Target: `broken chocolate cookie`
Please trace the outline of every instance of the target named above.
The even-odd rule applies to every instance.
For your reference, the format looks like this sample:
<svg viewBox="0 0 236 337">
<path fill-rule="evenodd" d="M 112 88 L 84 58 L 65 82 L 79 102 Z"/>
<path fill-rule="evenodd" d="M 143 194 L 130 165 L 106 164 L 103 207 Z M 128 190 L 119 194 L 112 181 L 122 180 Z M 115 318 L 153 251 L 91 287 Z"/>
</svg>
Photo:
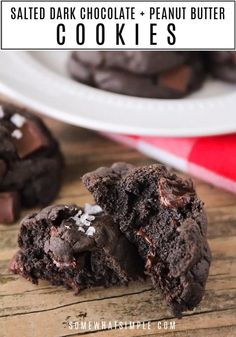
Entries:
<svg viewBox="0 0 236 337">
<path fill-rule="evenodd" d="M 183 311 L 192 310 L 202 299 L 210 265 L 211 256 L 206 237 L 207 231 L 207 220 L 202 203 L 197 196 L 191 181 L 177 177 L 163 166 L 158 164 L 137 168 L 127 163 L 117 163 L 109 167 L 103 167 L 85 175 L 83 179 L 84 184 L 93 195 L 97 204 L 119 224 L 121 230 L 131 242 L 136 245 L 145 263 L 146 270 L 151 276 L 154 286 L 160 289 L 163 296 L 176 316 L 181 316 Z"/>
<path fill-rule="evenodd" d="M 37 205 L 47 205 L 56 195 L 60 186 L 63 163 L 62 156 L 57 142 L 41 120 L 37 117 L 27 112 L 15 107 L 3 104 L 0 108 L 0 199 L 4 199 L 5 208 L 0 208 L 0 222 L 9 223 L 15 221 L 19 212 L 19 205 L 30 207 Z"/>
<path fill-rule="evenodd" d="M 10 271 L 21 275 L 34 283 L 38 283 L 38 279 L 44 279 L 55 285 L 63 285 L 69 288 L 73 288 L 77 294 L 79 290 L 93 286 L 109 286 L 117 284 L 127 284 L 129 280 L 134 280 L 143 277 L 143 262 L 139 256 L 135 246 L 129 242 L 109 215 L 105 215 L 99 206 L 86 204 L 84 209 L 73 205 L 67 205 L 51 206 L 44 209 L 27 217 L 22 221 L 18 241 L 20 249 L 13 259 L 10 264 Z"/>
</svg>

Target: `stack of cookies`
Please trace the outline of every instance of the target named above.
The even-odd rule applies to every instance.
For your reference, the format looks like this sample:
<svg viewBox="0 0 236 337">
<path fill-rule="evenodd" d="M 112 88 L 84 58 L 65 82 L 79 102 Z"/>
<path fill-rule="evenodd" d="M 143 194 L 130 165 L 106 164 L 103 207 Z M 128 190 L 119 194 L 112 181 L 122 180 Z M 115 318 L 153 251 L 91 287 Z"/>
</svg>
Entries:
<svg viewBox="0 0 236 337">
<path fill-rule="evenodd" d="M 144 51 L 122 51 L 118 52 L 110 51 L 77 51 L 72 53 L 68 66 L 70 74 L 77 80 L 83 83 L 109 91 L 133 96 L 159 98 L 180 98 L 200 88 L 205 78 L 205 72 L 201 53 L 189 52 L 180 52 L 176 51 L 166 52 L 154 51 L 156 52 Z"/>
<path fill-rule="evenodd" d="M 236 83 L 236 52 L 224 51 L 209 52 L 151 51 L 83 51 L 76 51 L 71 54 L 68 65 L 69 72 L 72 77 L 80 82 L 105 90 L 122 94 L 141 97 L 174 99 L 183 97 L 195 91 L 201 87 L 204 82 L 205 78 L 209 75 L 227 82 Z"/>
</svg>

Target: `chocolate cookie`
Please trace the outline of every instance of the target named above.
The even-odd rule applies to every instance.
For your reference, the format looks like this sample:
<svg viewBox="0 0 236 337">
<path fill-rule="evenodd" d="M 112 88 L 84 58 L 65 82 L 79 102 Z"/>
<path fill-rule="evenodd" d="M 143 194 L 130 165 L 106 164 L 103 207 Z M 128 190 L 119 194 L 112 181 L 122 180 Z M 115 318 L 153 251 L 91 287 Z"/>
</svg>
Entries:
<svg viewBox="0 0 236 337">
<path fill-rule="evenodd" d="M 59 189 L 61 180 L 61 174 L 63 163 L 62 156 L 60 152 L 58 144 L 41 120 L 27 112 L 12 106 L 5 105 L 0 107 L 0 203 L 6 206 L 0 208 L 0 222 L 9 223 L 15 221 L 19 213 L 20 204 L 26 207 L 38 205 L 46 205 L 55 197 Z"/>
<path fill-rule="evenodd" d="M 234 83 L 236 83 L 236 52 L 225 51 L 221 52 L 219 51 L 217 52 L 210 52 L 206 53 L 207 57 L 207 61 L 208 69 L 213 76 L 222 80 Z"/>
<path fill-rule="evenodd" d="M 90 68 L 96 69 L 97 68 L 106 70 L 111 69 L 115 70 L 115 69 L 127 71 L 135 74 L 144 75 L 154 75 L 174 68 L 185 63 L 190 57 L 191 53 L 189 52 L 168 51 L 164 52 L 156 51 L 76 51 L 72 53 L 71 59 L 76 62 L 81 63 L 85 65 Z"/>
<path fill-rule="evenodd" d="M 104 214 L 99 206 L 86 204 L 84 209 L 73 205 L 51 206 L 29 216 L 22 221 L 18 241 L 20 250 L 13 259 L 10 264 L 10 271 L 21 275 L 34 283 L 38 283 L 38 279 L 44 279 L 55 285 L 63 285 L 69 288 L 73 288 L 77 292 L 82 289 L 93 286 L 110 286 L 116 284 L 127 284 L 129 280 L 133 280 L 143 276 L 143 263 L 136 250 L 135 246 L 129 242 L 119 229 L 110 216 Z"/>
<path fill-rule="evenodd" d="M 83 83 L 109 91 L 133 96 L 157 98 L 181 98 L 198 89 L 202 84 L 205 77 L 205 73 L 202 61 L 196 53 L 183 64 L 179 65 L 167 70 L 167 67 L 163 67 L 164 71 L 149 75 L 148 72 L 144 75 L 139 74 L 125 70 L 121 70 L 117 68 L 106 67 L 99 63 L 96 65 L 77 58 L 76 59 L 73 53 L 69 63 L 69 72 L 75 79 Z"/>
<path fill-rule="evenodd" d="M 136 245 L 145 263 L 146 270 L 151 276 L 154 286 L 160 289 L 165 299 L 176 316 L 181 316 L 183 311 L 193 309 L 202 299 L 210 265 L 211 256 L 206 237 L 207 231 L 207 219 L 203 208 L 203 204 L 198 198 L 191 181 L 177 177 L 161 165 L 152 165 L 137 168 L 125 163 L 116 163 L 109 168 L 103 167 L 93 172 L 86 174 L 83 178 L 84 184 L 93 195 L 97 203 L 119 224 L 121 231 L 125 233 L 127 238 Z"/>
</svg>

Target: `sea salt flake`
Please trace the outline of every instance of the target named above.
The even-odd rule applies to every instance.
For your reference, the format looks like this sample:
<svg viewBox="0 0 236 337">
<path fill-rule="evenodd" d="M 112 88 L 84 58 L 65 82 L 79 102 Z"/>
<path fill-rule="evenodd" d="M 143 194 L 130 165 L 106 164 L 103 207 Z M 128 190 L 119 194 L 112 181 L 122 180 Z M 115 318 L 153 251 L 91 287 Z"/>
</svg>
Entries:
<svg viewBox="0 0 236 337">
<path fill-rule="evenodd" d="M 91 226 L 87 229 L 86 234 L 88 236 L 93 236 L 96 231 L 94 227 L 92 226 Z"/>
<path fill-rule="evenodd" d="M 26 120 L 24 117 L 18 114 L 14 114 L 11 118 L 12 119 L 10 119 L 13 124 L 19 128 L 21 128 L 24 124 Z"/>
<path fill-rule="evenodd" d="M 74 220 L 77 225 L 80 225 L 81 223 L 80 217 L 82 213 L 82 212 L 80 209 L 77 214 L 70 218 L 73 220 Z"/>
<path fill-rule="evenodd" d="M 89 236 L 93 235 L 93 230 L 95 230 L 93 226 L 92 228 L 94 229 L 88 231 L 89 228 L 90 228 L 91 224 L 92 221 L 95 220 L 95 216 L 85 213 L 87 212 L 83 213 L 81 209 L 77 214 L 70 218 L 76 222 L 74 223 L 78 226 L 78 230 L 87 233 L 86 231 L 87 229 L 88 233 Z"/>
<path fill-rule="evenodd" d="M 13 131 L 11 135 L 12 135 L 12 137 L 17 139 L 21 139 L 23 135 L 21 131 L 17 129 Z"/>
<path fill-rule="evenodd" d="M 54 259 L 53 258 L 53 263 L 59 268 L 71 267 L 69 266 L 73 265 L 73 261 L 72 263 L 70 262 L 60 262 Z"/>
<path fill-rule="evenodd" d="M 92 221 L 96 218 L 95 217 L 91 215 L 84 213 L 85 214 L 81 215 L 80 219 L 81 223 L 85 225 L 86 226 L 90 226 L 91 222 Z"/>
<path fill-rule="evenodd" d="M 84 207 L 85 213 L 89 214 L 90 215 L 94 215 L 98 214 L 102 212 L 102 208 L 98 205 L 93 205 L 86 203 Z"/>
</svg>

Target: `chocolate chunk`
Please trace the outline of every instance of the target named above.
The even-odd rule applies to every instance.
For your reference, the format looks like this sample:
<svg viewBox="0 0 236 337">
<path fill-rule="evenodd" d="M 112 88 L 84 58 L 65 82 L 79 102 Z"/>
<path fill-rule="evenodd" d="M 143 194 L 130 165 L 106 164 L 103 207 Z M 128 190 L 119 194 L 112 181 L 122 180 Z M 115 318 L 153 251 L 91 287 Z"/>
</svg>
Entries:
<svg viewBox="0 0 236 337">
<path fill-rule="evenodd" d="M 137 236 L 141 236 L 148 244 L 152 244 L 152 243 L 148 236 L 147 236 L 142 228 L 140 228 L 136 233 Z"/>
<path fill-rule="evenodd" d="M 5 161 L 0 159 L 0 178 L 1 178 L 5 175 L 7 168 Z"/>
<path fill-rule="evenodd" d="M 19 136 L 15 137 L 13 141 L 15 145 L 17 150 L 18 156 L 22 159 L 39 150 L 47 146 L 48 145 L 48 141 L 45 135 L 35 123 L 31 121 L 26 121 L 23 125 L 19 130 L 14 130 L 19 132 Z"/>
<path fill-rule="evenodd" d="M 88 205 L 83 209 L 74 205 L 60 205 L 58 206 L 51 206 L 44 209 L 25 218 L 22 222 L 19 237 L 19 244 L 20 250 L 17 255 L 13 257 L 9 267 L 12 272 L 19 274 L 35 283 L 40 279 L 47 280 L 53 284 L 60 284 L 73 289 L 77 292 L 82 289 L 93 286 L 110 286 L 116 284 L 127 284 L 128 281 L 143 277 L 143 263 L 134 245 L 129 242 L 121 232 L 110 216 L 104 214 L 100 207 Z M 89 228 L 94 228 L 92 235 L 88 234 Z"/>
<path fill-rule="evenodd" d="M 176 178 L 173 180 L 166 178 L 160 178 L 159 185 L 160 203 L 166 207 L 174 207 L 172 208 L 180 207 L 184 207 L 189 203 L 190 203 L 192 198 L 194 198 L 195 190 L 194 192 L 192 181 L 190 180 L 185 180 L 179 179 L 179 180 Z"/>
<path fill-rule="evenodd" d="M 14 192 L 3 192 L 5 193 L 0 193 L 0 223 L 10 224 L 17 220 L 18 216 L 19 218 L 20 202 L 18 193 Z"/>
<path fill-rule="evenodd" d="M 159 82 L 161 86 L 168 88 L 174 91 L 181 92 L 185 93 L 187 89 L 191 79 L 192 73 L 192 68 L 188 66 L 184 65 L 177 68 L 164 73 L 160 76 Z"/>
<path fill-rule="evenodd" d="M 125 163 L 117 163 L 109 167 L 104 167 L 87 174 L 82 178 L 85 185 L 93 195 L 97 204 L 119 224 L 121 230 L 131 242 L 135 244 L 145 263 L 146 270 L 151 276 L 154 286 L 159 289 L 172 311 L 177 317 L 181 317 L 183 311 L 192 310 L 202 299 L 207 278 L 211 259 L 211 253 L 206 238 L 207 219 L 204 211 L 203 204 L 198 198 L 191 181 L 179 178 L 161 165 L 153 165 L 141 167 L 135 167 Z"/>
</svg>

